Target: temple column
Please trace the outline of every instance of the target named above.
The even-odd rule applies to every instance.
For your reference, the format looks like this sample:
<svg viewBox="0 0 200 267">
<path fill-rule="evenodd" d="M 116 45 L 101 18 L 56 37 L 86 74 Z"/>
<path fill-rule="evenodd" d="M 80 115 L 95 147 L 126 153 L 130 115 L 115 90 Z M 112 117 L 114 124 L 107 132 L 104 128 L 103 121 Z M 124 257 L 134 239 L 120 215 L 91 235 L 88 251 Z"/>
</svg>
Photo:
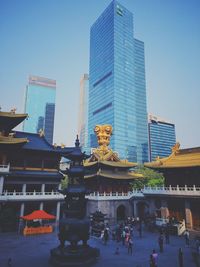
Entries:
<svg viewBox="0 0 200 267">
<path fill-rule="evenodd" d="M 24 195 L 26 192 L 26 184 L 23 184 L 22 187 L 22 191 Z"/>
<path fill-rule="evenodd" d="M 56 215 L 56 222 L 58 222 L 60 218 L 60 202 L 57 202 Z"/>
<path fill-rule="evenodd" d="M 137 201 L 135 199 L 133 202 L 133 211 L 134 215 L 133 213 L 134 217 L 138 217 L 137 205 Z"/>
<path fill-rule="evenodd" d="M 44 206 L 44 202 L 40 202 L 40 204 L 39 209 L 42 210 L 43 210 Z"/>
<path fill-rule="evenodd" d="M 0 176 L 0 196 L 3 192 L 4 178 L 4 177 L 5 176 Z"/>
<path fill-rule="evenodd" d="M 23 203 L 21 203 L 20 212 L 20 217 L 23 216 L 24 216 L 24 214 L 25 204 Z"/>
<path fill-rule="evenodd" d="M 186 224 L 186 228 L 191 229 L 193 228 L 192 214 L 189 200 L 185 200 L 185 214 Z"/>
<path fill-rule="evenodd" d="M 45 184 L 42 184 L 41 186 L 41 190 L 42 194 L 45 194 Z M 39 209 L 42 210 L 44 209 L 44 202 L 40 202 L 40 204 Z"/>
<path fill-rule="evenodd" d="M 44 193 L 45 191 L 45 184 L 42 184 L 41 187 L 41 192 Z"/>
<path fill-rule="evenodd" d="M 161 203 L 161 210 L 160 208 L 161 214 L 161 218 L 167 219 L 169 216 L 169 212 L 168 207 L 167 200 L 162 200 Z"/>
</svg>

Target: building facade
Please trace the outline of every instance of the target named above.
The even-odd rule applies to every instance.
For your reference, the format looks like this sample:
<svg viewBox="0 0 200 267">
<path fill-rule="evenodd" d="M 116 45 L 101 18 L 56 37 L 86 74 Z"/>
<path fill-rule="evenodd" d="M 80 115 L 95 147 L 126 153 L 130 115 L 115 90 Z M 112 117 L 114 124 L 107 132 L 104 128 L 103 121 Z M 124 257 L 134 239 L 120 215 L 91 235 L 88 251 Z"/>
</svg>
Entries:
<svg viewBox="0 0 200 267">
<path fill-rule="evenodd" d="M 13 112 L 0 112 L 0 218 L 0 232 L 5 231 L 16 230 L 20 225 L 19 217 L 26 215 L 35 210 L 44 210 L 53 214 L 56 216 L 56 220 L 58 221 L 60 217 L 60 205 L 64 198 L 57 190 L 61 187 L 61 180 L 63 176 L 59 169 L 59 165 L 61 158 L 70 153 L 75 149 L 51 145 L 46 140 L 43 134 L 14 131 L 12 129 L 24 120 L 29 114 L 16 114 Z M 7 215 L 7 214 L 9 214 L 9 220 Z"/>
<path fill-rule="evenodd" d="M 86 151 L 87 153 L 91 153 L 90 152 L 87 146 L 88 144 L 88 100 L 89 82 L 89 78 L 88 74 L 84 74 L 80 82 L 80 93 L 79 112 L 78 133 L 79 134 L 80 146 L 82 147 L 82 151 Z"/>
<path fill-rule="evenodd" d="M 113 126 L 114 130 L 111 142 L 111 146 L 114 150 L 119 152 L 119 157 L 130 161 L 139 162 L 148 161 L 148 135 L 147 122 L 146 99 L 145 73 L 144 54 L 144 43 L 134 38 L 133 21 L 133 14 L 116 1 L 112 1 L 110 5 L 105 10 L 91 27 L 90 36 L 90 67 L 89 74 L 90 78 L 89 83 L 89 101 L 88 136 L 89 142 L 88 146 L 92 148 L 97 146 L 96 139 L 93 133 L 94 126 L 97 124 L 109 124 Z"/>
<path fill-rule="evenodd" d="M 170 155 L 171 153 L 171 149 L 175 144 L 176 142 L 175 125 L 172 123 L 159 117 L 149 114 L 148 119 L 149 137 L 149 141 L 150 161 L 154 160 L 158 157 L 166 157 Z"/>
<path fill-rule="evenodd" d="M 25 102 L 24 111 L 29 114 L 28 120 L 25 120 L 23 126 L 23 131 L 33 133 L 38 133 L 39 130 L 44 130 L 47 141 L 52 144 L 53 142 L 54 121 L 55 109 L 56 87 L 56 81 L 49 79 L 36 76 L 30 76 L 28 84 L 26 88 L 25 98 Z"/>
</svg>

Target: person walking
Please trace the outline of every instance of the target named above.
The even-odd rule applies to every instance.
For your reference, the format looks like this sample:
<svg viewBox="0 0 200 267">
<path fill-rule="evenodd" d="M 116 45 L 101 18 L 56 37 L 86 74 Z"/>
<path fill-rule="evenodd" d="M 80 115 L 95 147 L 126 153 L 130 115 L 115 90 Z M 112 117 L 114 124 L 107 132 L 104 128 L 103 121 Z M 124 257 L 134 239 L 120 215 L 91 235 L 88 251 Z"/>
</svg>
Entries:
<svg viewBox="0 0 200 267">
<path fill-rule="evenodd" d="M 106 245 L 108 241 L 109 237 L 108 231 L 106 227 L 105 229 L 104 232 L 104 244 Z"/>
<path fill-rule="evenodd" d="M 150 262 L 149 260 L 150 266 L 151 267 L 156 267 L 155 262 L 155 260 L 152 254 L 150 256 Z"/>
<path fill-rule="evenodd" d="M 165 240 L 166 244 L 169 244 L 170 243 L 169 234 L 169 227 L 167 226 L 165 230 Z"/>
<path fill-rule="evenodd" d="M 154 263 L 153 267 L 157 267 L 158 253 L 156 253 L 155 249 L 154 249 L 151 255 L 152 255 L 154 262 L 152 263 Z"/>
<path fill-rule="evenodd" d="M 122 240 L 122 244 L 124 247 L 125 243 L 126 233 L 124 229 L 123 228 L 121 236 Z"/>
<path fill-rule="evenodd" d="M 185 238 L 186 245 L 189 246 L 190 241 L 189 236 L 189 231 L 186 229 L 184 234 Z"/>
<path fill-rule="evenodd" d="M 158 239 L 158 242 L 161 254 L 164 250 L 163 249 L 164 240 L 163 239 L 163 235 L 161 234 Z"/>
<path fill-rule="evenodd" d="M 180 267 L 184 267 L 183 262 L 183 253 L 182 248 L 179 248 L 178 254 L 179 266 Z"/>
<path fill-rule="evenodd" d="M 128 241 L 128 254 L 131 254 L 132 256 L 132 252 L 133 242 L 131 236 Z"/>
</svg>

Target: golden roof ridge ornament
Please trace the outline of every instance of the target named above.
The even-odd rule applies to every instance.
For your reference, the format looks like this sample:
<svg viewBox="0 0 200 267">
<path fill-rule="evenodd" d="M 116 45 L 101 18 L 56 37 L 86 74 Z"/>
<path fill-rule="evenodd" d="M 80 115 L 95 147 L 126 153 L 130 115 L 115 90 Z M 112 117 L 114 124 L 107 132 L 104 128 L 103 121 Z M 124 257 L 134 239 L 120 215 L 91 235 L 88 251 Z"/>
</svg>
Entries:
<svg viewBox="0 0 200 267">
<path fill-rule="evenodd" d="M 173 154 L 176 154 L 180 149 L 180 143 L 178 142 L 171 148 L 173 149 L 171 149 Z"/>
<path fill-rule="evenodd" d="M 110 142 L 110 138 L 112 134 L 112 126 L 108 124 L 104 124 L 106 125 L 96 125 L 94 129 L 94 133 L 96 134 L 99 147 L 93 150 L 93 155 L 90 160 L 91 161 L 101 161 L 105 160 L 116 161 L 120 161 L 116 153 L 113 152 L 109 147 Z"/>
</svg>

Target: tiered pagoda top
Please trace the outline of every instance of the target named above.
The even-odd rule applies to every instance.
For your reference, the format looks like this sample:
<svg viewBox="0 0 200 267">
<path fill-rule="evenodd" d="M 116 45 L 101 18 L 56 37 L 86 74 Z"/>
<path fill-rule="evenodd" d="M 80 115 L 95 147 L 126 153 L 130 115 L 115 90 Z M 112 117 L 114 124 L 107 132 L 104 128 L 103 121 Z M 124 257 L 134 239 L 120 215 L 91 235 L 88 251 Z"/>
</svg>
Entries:
<svg viewBox="0 0 200 267">
<path fill-rule="evenodd" d="M 15 113 L 15 109 L 13 109 L 9 112 L 1 112 L 0 110 L 0 145 L 1 147 L 17 145 L 22 145 L 28 142 L 28 139 L 26 138 L 15 138 L 14 133 L 10 133 L 13 128 L 15 127 L 25 119 L 28 115 L 29 114 L 17 114 Z"/>
<path fill-rule="evenodd" d="M 66 147 L 62 144 L 61 146 L 55 145 L 57 144 L 52 145 L 48 143 L 46 139 L 43 130 L 38 133 L 31 133 L 16 131 L 11 130 L 16 127 L 19 124 L 25 119 L 28 117 L 28 114 L 19 114 L 15 113 L 16 109 L 13 109 L 9 112 L 4 112 L 0 111 L 0 148 L 4 150 L 9 149 L 14 149 L 19 147 L 25 150 L 43 151 L 57 153 L 62 156 L 66 156 L 74 150 L 74 147 Z"/>
<path fill-rule="evenodd" d="M 112 125 L 97 125 L 94 130 L 98 140 L 99 147 L 93 150 L 93 152 L 90 158 L 84 162 L 85 170 L 86 168 L 86 173 L 85 178 L 100 177 L 122 180 L 131 180 L 135 178 L 143 177 L 142 175 L 129 170 L 137 165 L 137 163 L 129 162 L 126 160 L 120 160 L 118 154 L 108 147 L 112 133 Z M 87 170 L 91 170 L 88 173 Z"/>
<path fill-rule="evenodd" d="M 158 156 L 156 160 L 152 162 L 146 163 L 145 164 L 146 167 L 161 169 L 167 168 L 165 169 L 175 168 L 179 168 L 196 167 L 200 167 L 200 147 L 185 149 L 180 149 L 180 144 L 178 143 L 176 143 L 172 149 L 172 152 L 170 156 L 163 158 L 159 158 Z"/>
<path fill-rule="evenodd" d="M 26 118 L 27 118 L 28 114 L 17 114 L 15 113 L 15 109 L 13 109 L 9 112 L 4 112 L 0 111 L 0 132 L 3 132 L 8 133 L 14 128 L 18 125 Z"/>
</svg>

